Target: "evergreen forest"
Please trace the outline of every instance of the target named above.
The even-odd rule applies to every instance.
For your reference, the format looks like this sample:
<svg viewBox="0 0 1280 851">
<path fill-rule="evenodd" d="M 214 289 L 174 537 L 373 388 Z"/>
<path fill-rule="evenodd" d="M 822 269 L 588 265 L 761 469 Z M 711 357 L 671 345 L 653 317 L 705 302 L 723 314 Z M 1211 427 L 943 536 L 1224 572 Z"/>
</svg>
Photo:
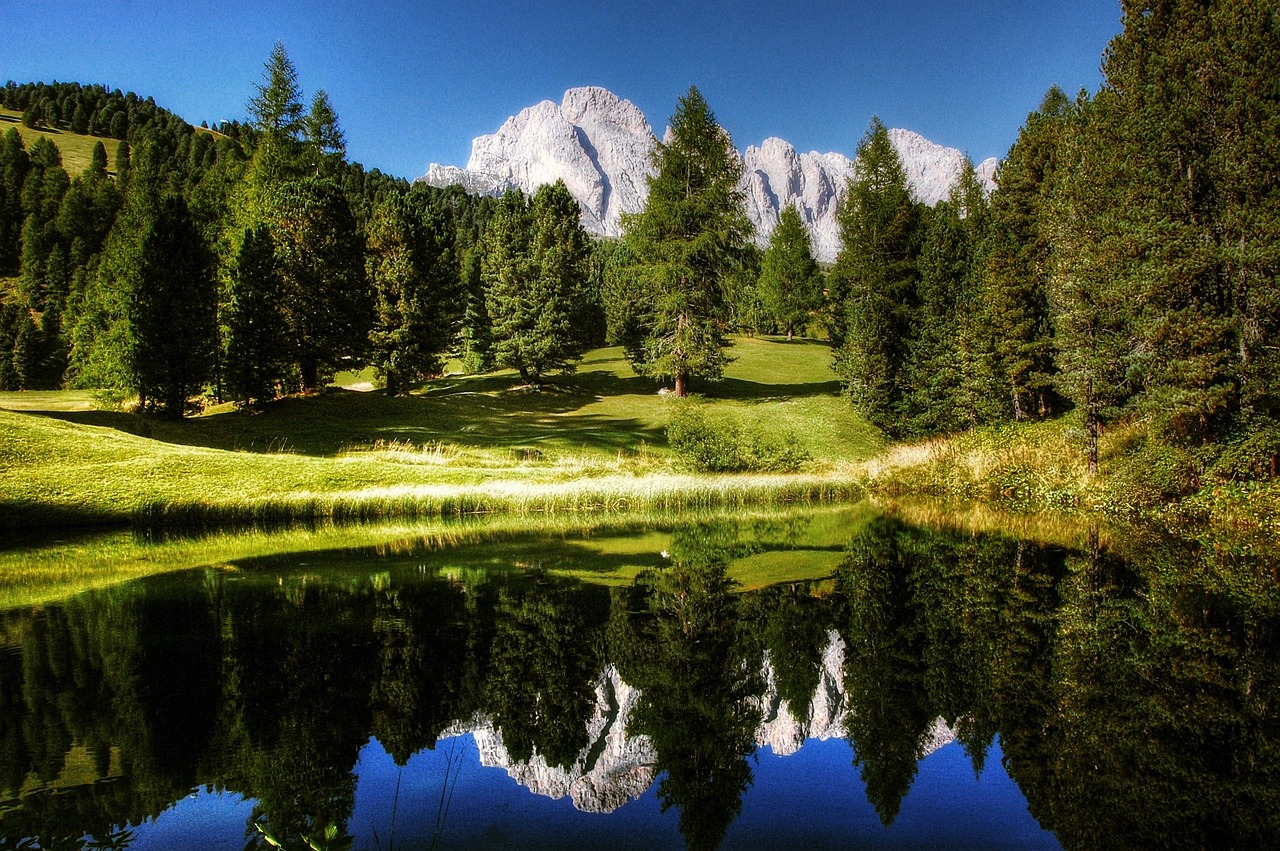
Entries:
<svg viewBox="0 0 1280 851">
<path fill-rule="evenodd" d="M 1071 418 L 1079 450 L 1097 472 L 1100 434 L 1137 423 L 1128 458 L 1163 494 L 1191 493 L 1206 482 L 1274 479 L 1280 448 L 1280 11 L 1263 0 L 1123 0 L 1123 29 L 1101 57 L 1105 83 L 1095 93 L 1050 89 L 1024 122 L 987 196 L 969 167 L 948 200 L 931 207 L 915 201 L 885 127 L 875 118 L 860 143 L 840 214 L 842 247 L 834 266 L 818 268 L 802 220 L 787 209 L 765 248 L 755 246 L 739 188 L 742 160 L 696 87 L 680 98 L 656 154 L 646 207 L 625 219 L 617 241 L 590 238 L 564 183 L 494 199 L 408 182 L 349 161 L 339 119 L 323 88 L 307 99 L 283 44 L 275 47 L 247 100 L 247 120 L 194 127 L 146 98 L 97 85 L 9 82 L 0 93 L 0 259 L 0 390 L 86 388 L 156 416 L 178 418 L 216 401 L 254 408 L 288 394 L 318 392 L 337 371 L 371 367 L 388 395 L 406 393 L 456 360 L 472 371 L 509 367 L 535 388 L 547 373 L 571 371 L 590 348 L 620 344 L 636 373 L 685 393 L 714 391 L 734 334 L 781 334 L 829 340 L 834 372 L 853 406 L 892 439 L 913 440 L 991 425 Z M 53 137 L 92 140 L 88 166 L 75 170 Z"/>
</svg>

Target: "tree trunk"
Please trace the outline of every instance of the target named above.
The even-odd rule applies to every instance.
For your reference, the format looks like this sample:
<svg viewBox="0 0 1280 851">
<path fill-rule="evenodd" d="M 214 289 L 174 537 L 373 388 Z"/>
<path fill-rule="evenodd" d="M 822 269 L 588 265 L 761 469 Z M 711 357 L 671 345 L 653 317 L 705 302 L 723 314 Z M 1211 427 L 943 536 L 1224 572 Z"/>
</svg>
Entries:
<svg viewBox="0 0 1280 851">
<path fill-rule="evenodd" d="M 1095 411 L 1087 410 L 1085 420 L 1085 424 L 1088 464 L 1088 473 L 1095 476 L 1098 471 L 1098 458 L 1099 424 Z"/>
<path fill-rule="evenodd" d="M 794 328 L 792 325 L 788 325 L 787 334 L 787 342 L 794 342 Z"/>
<path fill-rule="evenodd" d="M 674 395 L 679 398 L 685 398 L 687 395 L 687 375 L 683 369 L 678 369 L 674 378 Z"/>
<path fill-rule="evenodd" d="M 299 365 L 302 388 L 305 393 L 315 393 L 318 389 L 318 363 L 316 359 L 311 357 L 301 360 Z"/>
</svg>

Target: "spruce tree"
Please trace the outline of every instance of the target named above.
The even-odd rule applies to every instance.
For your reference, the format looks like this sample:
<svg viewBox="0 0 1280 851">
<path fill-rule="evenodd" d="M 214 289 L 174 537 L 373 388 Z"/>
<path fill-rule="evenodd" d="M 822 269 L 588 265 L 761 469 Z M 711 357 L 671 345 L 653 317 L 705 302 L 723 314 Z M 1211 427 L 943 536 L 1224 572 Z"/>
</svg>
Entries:
<svg viewBox="0 0 1280 851">
<path fill-rule="evenodd" d="M 1057 355 L 1055 385 L 1083 414 L 1086 454 L 1090 473 L 1098 471 L 1099 436 L 1104 425 L 1118 418 L 1135 389 L 1131 380 L 1130 364 L 1137 345 L 1137 318 L 1142 305 L 1134 299 L 1139 278 L 1140 250 L 1127 225 L 1137 199 L 1128 194 L 1135 187 L 1121 178 L 1127 164 L 1115 156 L 1114 124 L 1108 119 L 1110 93 L 1102 91 L 1094 103 L 1081 102 L 1064 138 L 1064 156 L 1070 165 L 1055 182 L 1049 215 L 1053 244 L 1053 267 L 1048 286 Z"/>
<path fill-rule="evenodd" d="M 720 380 L 727 358 L 725 353 L 727 316 L 726 281 L 740 265 L 752 230 L 739 186 L 742 164 L 727 132 L 721 128 L 696 86 L 680 99 L 670 122 L 669 138 L 656 146 L 645 208 L 638 214 L 624 218 L 624 240 L 636 263 L 633 270 L 643 291 L 644 337 L 633 365 L 640 373 L 656 379 L 672 379 L 676 396 L 687 395 L 690 378 Z"/>
<path fill-rule="evenodd" d="M 792 204 L 782 210 L 777 226 L 770 237 L 769 245 L 762 257 L 759 280 L 759 297 L 767 314 L 779 328 L 784 329 L 789 341 L 793 340 L 797 327 L 802 329 L 819 302 L 821 278 L 818 266 L 812 255 L 811 240 L 798 211 Z"/>
<path fill-rule="evenodd" d="M 497 364 L 517 369 L 524 380 L 538 381 L 547 370 L 570 370 L 585 350 L 586 334 L 581 324 L 591 253 L 589 238 L 580 224 L 580 207 L 561 181 L 540 188 L 529 203 L 519 191 L 509 191 L 503 198 L 485 230 L 481 271 L 485 283 L 487 311 L 491 322 L 492 354 Z"/>
<path fill-rule="evenodd" d="M 144 409 L 154 409 L 167 416 L 180 419 L 189 397 L 200 390 L 212 374 L 217 336 L 216 313 L 216 291 L 213 260 L 191 217 L 185 201 L 179 196 L 167 196 L 157 205 L 155 218 L 141 240 L 135 276 L 128 300 L 128 320 L 133 332 L 129 366 L 136 391 Z"/>
<path fill-rule="evenodd" d="M 303 389 L 314 393 L 335 370 L 364 356 L 368 346 L 368 335 L 373 319 L 373 303 L 364 268 L 364 245 L 345 195 L 333 181 L 309 178 L 282 184 L 265 199 L 263 214 L 276 246 L 277 267 L 283 283 L 284 296 L 281 304 L 289 329 L 291 347 Z"/>
<path fill-rule="evenodd" d="M 855 405 L 873 423 L 892 435 L 905 432 L 899 417 L 904 391 L 903 369 L 916 299 L 917 259 L 921 238 L 920 215 L 908 189 L 903 165 L 883 126 L 876 118 L 859 145 L 855 168 L 839 218 L 842 246 L 829 279 L 833 301 L 844 309 L 834 329 L 837 346 L 834 367 Z"/>
<path fill-rule="evenodd" d="M 1055 410 L 1052 326 L 1049 317 L 1050 242 L 1044 209 L 1062 153 L 1062 140 L 1075 109 L 1061 90 L 1054 86 L 1046 94 L 1038 110 L 1030 114 L 999 170 L 990 205 L 990 224 L 980 256 L 980 277 L 983 290 L 984 322 L 989 331 L 994 370 L 1004 383 L 1000 393 L 1017 420 L 1047 416 Z"/>
<path fill-rule="evenodd" d="M 222 359 L 223 387 L 232 399 L 242 404 L 261 403 L 275 398 L 286 376 L 290 356 L 286 322 L 280 307 L 283 285 L 275 265 L 275 245 L 266 226 L 260 226 L 243 235 L 233 262 L 228 271 L 228 291 L 221 321 L 224 329 L 224 351 Z"/>
<path fill-rule="evenodd" d="M 16 128 L 10 128 L 0 139 L 0 273 L 13 273 L 19 269 L 20 237 L 25 215 L 22 205 L 22 190 L 31 167 L 30 157 Z"/>
<path fill-rule="evenodd" d="M 368 227 L 368 275 L 376 296 L 375 319 L 371 336 L 371 362 L 382 378 L 388 395 L 396 395 L 414 382 L 439 374 L 443 367 L 443 357 L 453 343 L 461 304 L 458 266 L 454 254 L 454 231 L 452 219 L 442 211 L 429 208 L 424 199 L 413 194 L 407 198 L 397 194 L 388 198 L 375 211 Z"/>
</svg>

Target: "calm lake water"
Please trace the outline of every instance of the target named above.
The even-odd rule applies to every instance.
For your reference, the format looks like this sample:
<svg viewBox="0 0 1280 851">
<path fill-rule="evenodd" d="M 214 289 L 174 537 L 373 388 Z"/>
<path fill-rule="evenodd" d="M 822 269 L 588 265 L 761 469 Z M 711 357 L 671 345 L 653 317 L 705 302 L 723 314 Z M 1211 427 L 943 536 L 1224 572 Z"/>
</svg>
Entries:
<svg viewBox="0 0 1280 851">
<path fill-rule="evenodd" d="M 617 522 L 607 528 L 387 537 L 372 545 L 192 561 L 201 566 L 0 611 L 0 848 L 268 848 L 399 848 L 1023 848 L 1274 847 L 1280 843 L 1280 605 L 1275 557 L 1137 534 L 1059 528 L 1034 535 L 932 530 L 865 506 L 763 517 Z"/>
</svg>

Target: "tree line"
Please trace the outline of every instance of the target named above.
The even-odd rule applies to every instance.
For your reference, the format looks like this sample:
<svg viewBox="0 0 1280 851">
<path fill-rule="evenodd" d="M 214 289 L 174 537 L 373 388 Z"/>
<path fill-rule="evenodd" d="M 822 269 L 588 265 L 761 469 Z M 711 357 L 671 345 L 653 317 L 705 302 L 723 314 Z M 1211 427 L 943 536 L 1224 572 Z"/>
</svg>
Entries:
<svg viewBox="0 0 1280 851">
<path fill-rule="evenodd" d="M 369 564 L 337 551 L 301 568 L 288 558 L 245 559 L 238 573 L 179 574 L 82 594 L 57 605 L 0 612 L 9 651 L 0 655 L 0 789 L 27 792 L 6 813 L 0 836 L 104 837 L 122 823 L 140 824 L 203 785 L 255 798 L 252 818 L 293 847 L 328 824 L 351 824 L 358 756 L 373 736 L 400 767 L 462 719 L 492 720 L 511 759 L 572 769 L 588 751 L 599 675 L 609 667 L 641 693 L 627 722 L 626 736 L 649 739 L 662 807 L 676 809 L 689 848 L 716 848 L 739 813 L 753 778 L 767 673 L 792 717 L 813 723 L 827 653 L 839 636 L 843 730 L 868 800 L 886 826 L 899 816 L 938 718 L 946 720 L 978 775 L 998 753 L 1036 820 L 1067 848 L 1200 846 L 1265 847 L 1280 825 L 1276 749 L 1280 731 L 1271 700 L 1280 689 L 1280 611 L 1274 559 L 1151 535 L 1104 546 L 1088 536 L 1073 548 L 963 531 L 934 532 L 880 516 L 857 528 L 832 578 L 738 593 L 729 565 L 795 536 L 789 520 L 693 523 L 674 531 L 669 560 L 616 589 L 576 582 L 539 569 L 493 570 L 495 561 L 526 562 L 524 540 L 433 552 L 426 543 Z M 582 552 L 572 541 L 534 542 L 544 565 L 581 568 Z M 96 783 L 58 786 L 75 751 Z"/>
<path fill-rule="evenodd" d="M 836 369 L 854 402 L 881 428 L 899 437 L 951 432 L 982 423 L 1044 419 L 1075 409 L 1091 469 L 1097 470 L 1099 433 L 1110 424 L 1139 420 L 1148 425 L 1144 460 L 1172 479 L 1191 479 L 1211 465 L 1227 478 L 1274 476 L 1280 440 L 1277 423 L 1278 235 L 1280 153 L 1279 20 L 1272 5 L 1258 2 L 1123 2 L 1123 28 L 1103 57 L 1104 82 L 1098 93 L 1069 97 L 1055 86 L 1027 120 L 998 173 L 996 190 L 986 199 L 966 173 L 945 202 L 930 210 L 912 202 L 900 165 L 878 121 L 859 145 L 857 171 L 841 214 L 843 248 L 827 280 Z"/>
<path fill-rule="evenodd" d="M 1018 133 L 988 198 L 968 168 L 947 200 L 931 208 L 914 201 L 899 159 L 878 119 L 862 139 L 839 217 L 842 246 L 832 269 L 818 269 L 800 213 L 785 209 L 766 249 L 756 249 L 738 185 L 743 162 L 696 87 L 679 99 L 667 139 L 657 145 L 646 206 L 625 219 L 620 240 L 591 240 L 563 183 L 494 200 L 397 181 L 347 162 L 338 118 L 323 90 L 304 108 L 296 71 L 278 44 L 249 103 L 250 121 L 209 130 L 146 118 L 149 102 L 91 87 L 6 87 L 3 97 L 37 121 L 103 125 L 102 113 L 124 114 L 128 140 L 110 164 L 101 149 L 86 174 L 68 181 L 54 146 L 39 139 L 28 153 L 12 131 L 0 147 L 0 270 L 16 274 L 0 325 L 0 383 L 7 387 L 67 384 L 111 388 L 175 415 L 199 391 L 248 404 L 319 386 L 337 369 L 371 363 L 392 393 L 439 372 L 446 358 L 458 356 L 473 370 L 510 366 L 535 385 L 547 371 L 570 370 L 591 345 L 620 344 L 638 373 L 672 384 L 677 395 L 723 375 L 730 332 L 808 333 L 831 340 L 834 370 L 857 408 L 893 438 L 918 437 L 1003 422 L 1047 419 L 1075 410 L 1090 465 L 1096 466 L 1100 431 L 1126 419 L 1142 418 L 1170 478 L 1216 463 L 1229 478 L 1273 475 L 1280 444 L 1277 410 L 1277 186 L 1280 152 L 1275 13 L 1257 2 L 1123 3 L 1123 29 L 1103 56 L 1104 83 L 1095 95 L 1051 89 Z"/>
</svg>

